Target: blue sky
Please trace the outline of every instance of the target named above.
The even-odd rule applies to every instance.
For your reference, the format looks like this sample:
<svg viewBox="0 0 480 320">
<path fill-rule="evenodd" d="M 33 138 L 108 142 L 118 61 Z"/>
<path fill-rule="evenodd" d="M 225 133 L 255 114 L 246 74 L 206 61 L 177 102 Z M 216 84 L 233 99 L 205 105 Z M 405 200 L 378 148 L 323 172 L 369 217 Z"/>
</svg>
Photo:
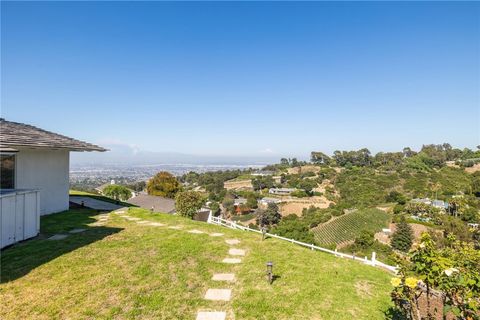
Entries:
<svg viewBox="0 0 480 320">
<path fill-rule="evenodd" d="M 171 3 L 149 2 L 1 2 L 2 116 L 10 120 L 28 123 L 70 136 L 104 145 L 123 145 L 139 150 L 211 155 L 288 156 L 307 157 L 311 150 L 328 151 L 367 147 L 373 151 L 402 149 L 405 145 L 417 148 L 423 144 L 449 142 L 455 146 L 472 148 L 480 143 L 479 87 L 480 65 L 480 4 L 453 2 L 335 2 L 299 3 L 247 2 Z"/>
</svg>

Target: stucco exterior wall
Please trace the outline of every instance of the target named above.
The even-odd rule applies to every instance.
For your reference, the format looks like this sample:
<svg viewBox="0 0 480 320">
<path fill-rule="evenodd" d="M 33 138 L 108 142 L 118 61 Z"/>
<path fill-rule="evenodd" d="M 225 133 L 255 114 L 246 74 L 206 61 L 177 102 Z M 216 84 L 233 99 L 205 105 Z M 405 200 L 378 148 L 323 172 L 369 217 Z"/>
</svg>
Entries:
<svg viewBox="0 0 480 320">
<path fill-rule="evenodd" d="M 68 210 L 69 206 L 69 151 L 61 150 L 37 149 L 32 149 L 16 148 L 20 151 L 16 155 L 15 184 L 15 188 L 20 189 L 40 189 L 40 214 L 43 215 L 61 211 Z"/>
</svg>

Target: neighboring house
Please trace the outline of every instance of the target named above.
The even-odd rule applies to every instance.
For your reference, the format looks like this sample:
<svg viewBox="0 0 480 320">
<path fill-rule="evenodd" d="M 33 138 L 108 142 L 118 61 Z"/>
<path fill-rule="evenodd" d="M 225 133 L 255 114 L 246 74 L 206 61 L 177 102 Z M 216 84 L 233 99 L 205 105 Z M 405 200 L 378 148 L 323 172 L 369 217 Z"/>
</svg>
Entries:
<svg viewBox="0 0 480 320">
<path fill-rule="evenodd" d="M 0 208 L 1 230 L 1 247 L 38 235 L 39 229 L 39 216 L 69 209 L 69 159 L 71 151 L 107 151 L 104 148 L 25 124 L 7 121 L 0 117 Z"/>
<path fill-rule="evenodd" d="M 245 198 L 237 198 L 235 199 L 234 200 L 234 206 L 239 206 L 243 204 L 246 204 L 247 203 L 247 199 Z"/>
<path fill-rule="evenodd" d="M 292 193 L 292 192 L 296 190 L 297 189 L 291 188 L 270 188 L 269 191 L 270 194 L 284 195 L 288 195 Z"/>
<path fill-rule="evenodd" d="M 128 200 L 127 202 L 145 209 L 152 210 L 156 212 L 175 213 L 175 200 L 168 198 L 157 196 L 149 195 L 145 193 L 140 193 L 135 197 Z"/>
<path fill-rule="evenodd" d="M 439 209 L 446 210 L 449 208 L 449 203 L 441 200 L 431 200 L 428 198 L 415 198 L 417 199 L 412 199 L 411 202 L 416 203 L 422 203 L 427 205 L 432 206 Z"/>
</svg>

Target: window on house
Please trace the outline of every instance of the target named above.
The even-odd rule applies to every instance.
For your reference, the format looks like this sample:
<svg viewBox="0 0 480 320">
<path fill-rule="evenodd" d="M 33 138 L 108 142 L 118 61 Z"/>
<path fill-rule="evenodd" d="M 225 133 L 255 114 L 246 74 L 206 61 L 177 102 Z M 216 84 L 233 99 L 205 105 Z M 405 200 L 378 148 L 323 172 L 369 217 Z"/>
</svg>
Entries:
<svg viewBox="0 0 480 320">
<path fill-rule="evenodd" d="M 15 189 L 15 155 L 11 154 L 0 154 L 0 189 Z"/>
</svg>

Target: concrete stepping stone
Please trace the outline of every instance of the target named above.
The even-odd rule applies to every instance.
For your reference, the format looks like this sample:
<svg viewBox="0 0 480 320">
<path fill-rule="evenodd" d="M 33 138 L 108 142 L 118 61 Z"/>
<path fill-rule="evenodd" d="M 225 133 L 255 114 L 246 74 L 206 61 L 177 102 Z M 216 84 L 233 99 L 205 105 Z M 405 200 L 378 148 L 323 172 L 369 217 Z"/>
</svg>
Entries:
<svg viewBox="0 0 480 320">
<path fill-rule="evenodd" d="M 219 274 L 214 274 L 212 278 L 212 280 L 217 281 L 235 281 L 235 275 L 231 273 L 223 273 Z"/>
<path fill-rule="evenodd" d="M 120 211 L 115 211 L 115 213 L 120 214 L 122 214 L 126 212 L 122 210 L 118 210 Z"/>
<path fill-rule="evenodd" d="M 237 258 L 226 258 L 222 260 L 223 263 L 232 264 L 236 264 L 241 263 L 241 259 Z"/>
<path fill-rule="evenodd" d="M 187 231 L 190 233 L 197 234 L 202 234 L 205 232 L 198 230 L 195 229 Z"/>
<path fill-rule="evenodd" d="M 56 234 L 48 238 L 48 240 L 62 240 L 68 237 L 68 235 L 64 234 Z"/>
<path fill-rule="evenodd" d="M 132 221 L 137 221 L 142 220 L 140 218 L 132 217 L 128 217 L 125 219 Z"/>
<path fill-rule="evenodd" d="M 77 229 L 73 229 L 68 232 L 72 234 L 80 233 L 86 231 L 86 229 L 78 228 Z"/>
<path fill-rule="evenodd" d="M 236 239 L 230 239 L 226 240 L 226 243 L 230 245 L 235 245 L 240 243 L 240 241 Z"/>
<path fill-rule="evenodd" d="M 205 295 L 204 299 L 208 300 L 221 301 L 230 301 L 231 295 L 231 289 L 208 289 Z"/>
<path fill-rule="evenodd" d="M 167 228 L 172 229 L 179 230 L 183 228 L 182 226 L 170 226 Z"/>
<path fill-rule="evenodd" d="M 196 320 L 225 320 L 226 318 L 226 312 L 212 311 L 199 311 L 197 314 Z"/>
<path fill-rule="evenodd" d="M 215 237 L 219 237 L 225 235 L 222 233 L 211 233 L 210 236 Z"/>
<path fill-rule="evenodd" d="M 229 248 L 228 254 L 236 256 L 245 256 L 245 250 L 241 249 L 239 249 L 231 248 L 230 250 Z"/>
<path fill-rule="evenodd" d="M 138 221 L 135 223 L 140 224 L 147 224 L 150 222 L 148 221 Z"/>
<path fill-rule="evenodd" d="M 165 226 L 165 224 L 160 223 L 156 222 L 152 222 L 147 225 L 154 226 L 159 226 L 157 227 Z"/>
<path fill-rule="evenodd" d="M 91 226 L 105 226 L 105 222 L 94 222 L 96 223 L 92 223 Z"/>
</svg>

